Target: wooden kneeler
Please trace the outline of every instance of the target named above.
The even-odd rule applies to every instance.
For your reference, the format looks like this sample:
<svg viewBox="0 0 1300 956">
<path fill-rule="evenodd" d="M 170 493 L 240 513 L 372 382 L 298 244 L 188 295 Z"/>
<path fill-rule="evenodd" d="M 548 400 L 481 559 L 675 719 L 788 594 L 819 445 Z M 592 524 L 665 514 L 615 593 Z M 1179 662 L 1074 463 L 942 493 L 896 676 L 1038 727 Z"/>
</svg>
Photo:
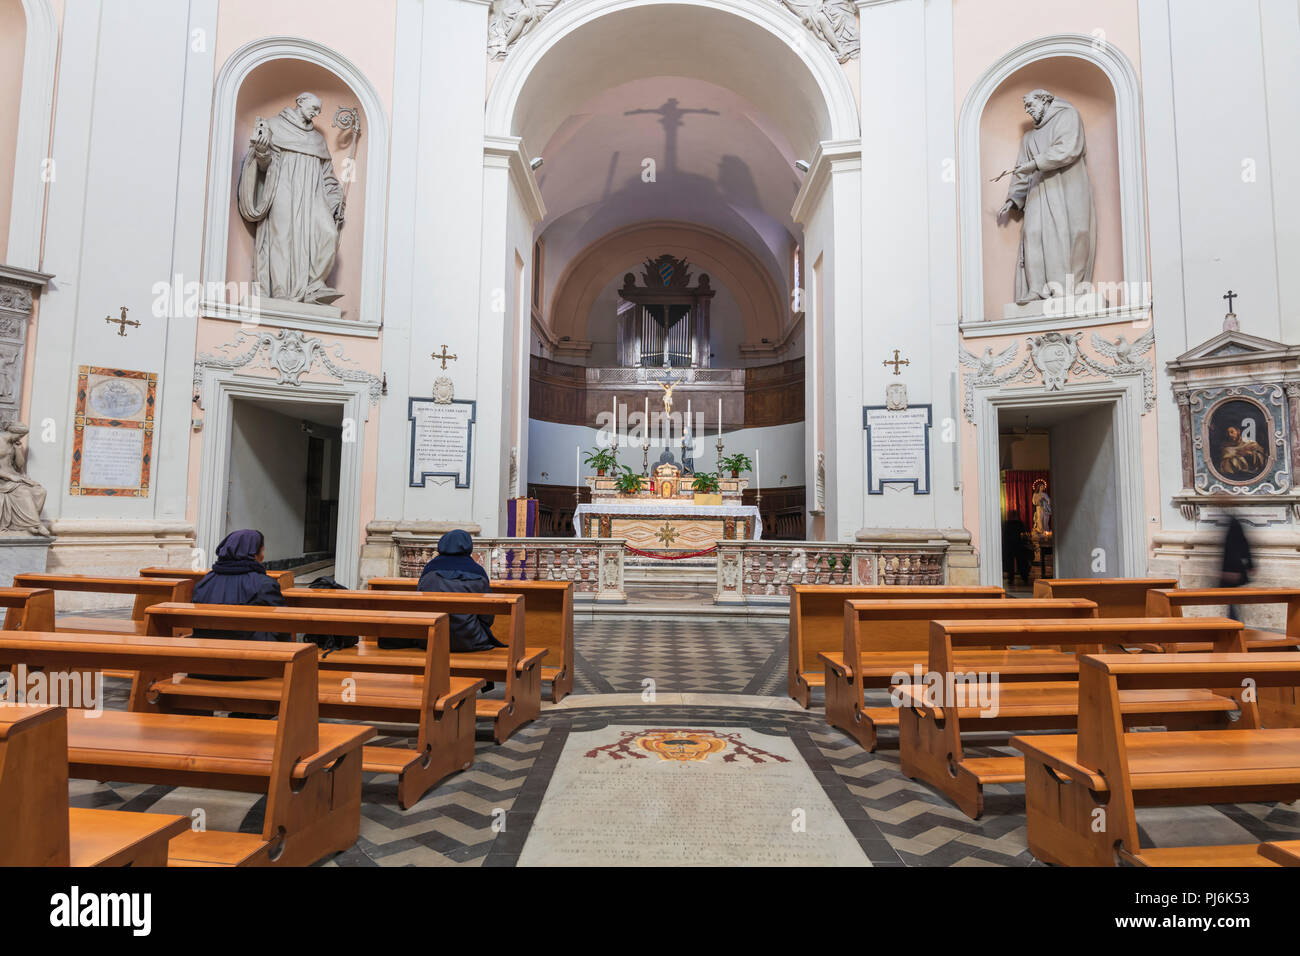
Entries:
<svg viewBox="0 0 1300 956">
<path fill-rule="evenodd" d="M 398 777 L 398 804 L 408 810 L 445 778 L 472 765 L 475 753 L 475 718 L 473 702 L 482 680 L 451 677 L 449 666 L 449 624 L 446 614 L 431 615 L 422 674 L 413 676 L 323 670 L 319 676 L 319 712 L 322 717 L 379 723 L 417 723 L 416 747 L 365 745 L 361 765 L 366 772 L 394 774 Z M 280 685 L 274 680 L 224 682 L 183 677 L 155 684 L 152 691 L 162 706 L 187 711 L 227 711 L 276 714 Z"/>
<path fill-rule="evenodd" d="M 17 705 L 0 708 L 0 866 L 158 867 L 167 865 L 169 840 L 191 828 L 188 816 L 79 808 L 69 808 L 67 712 L 62 707 Z"/>
<path fill-rule="evenodd" d="M 1135 811 L 1137 806 L 1176 806 L 1238 802 L 1292 801 L 1300 798 L 1300 728 L 1260 728 L 1257 704 L 1242 699 L 1239 719 L 1231 730 L 1125 733 L 1121 716 L 1120 693 L 1132 689 L 1277 687 L 1300 685 L 1300 653 L 1258 651 L 1232 654 L 1204 653 L 1085 656 L 1081 661 L 1078 733 L 1013 738 L 1010 744 L 1025 753 L 1027 833 L 1030 850 L 1041 861 L 1065 865 L 1110 866 L 1123 862 L 1141 866 L 1244 866 L 1279 865 L 1259 844 L 1149 848 L 1141 846 Z M 1285 855 L 1285 845 L 1268 851 L 1277 856 Z"/>
<path fill-rule="evenodd" d="M 375 735 L 373 728 L 320 723 L 317 706 L 317 663 L 315 647 L 297 644 L 123 635 L 5 632 L 0 635 L 0 659 L 55 673 L 115 669 L 134 673 L 129 712 L 69 710 L 67 759 L 70 776 L 84 779 L 209 788 L 267 795 L 262 834 L 187 831 L 172 839 L 169 865 L 306 865 L 353 845 L 359 834 L 363 743 Z M 153 690 L 179 672 L 279 679 L 278 720 L 269 721 L 166 714 Z"/>
<path fill-rule="evenodd" d="M 939 699 L 922 684 L 898 688 L 899 710 L 900 767 L 907 777 L 921 780 L 945 795 L 972 820 L 982 815 L 984 785 L 1024 783 L 1025 763 L 1022 755 L 982 757 L 964 755 L 962 732 L 1075 729 L 1078 721 L 1078 683 L 1075 679 L 1001 683 L 992 674 L 993 682 L 975 681 L 987 700 L 974 702 L 943 700 L 950 686 L 956 696 L 972 684 L 948 679 L 965 669 L 956 663 L 960 650 L 1001 641 L 1031 648 L 1072 648 L 1079 656 L 1150 641 L 1191 639 L 1208 641 L 1221 653 L 1242 649 L 1240 623 L 1218 618 L 1107 618 L 1092 620 L 931 621 L 930 673 L 943 680 Z M 1162 726 L 1171 729 L 1224 728 L 1238 704 L 1230 695 L 1197 689 L 1146 689 L 1123 692 L 1120 703 L 1126 727 Z"/>
</svg>

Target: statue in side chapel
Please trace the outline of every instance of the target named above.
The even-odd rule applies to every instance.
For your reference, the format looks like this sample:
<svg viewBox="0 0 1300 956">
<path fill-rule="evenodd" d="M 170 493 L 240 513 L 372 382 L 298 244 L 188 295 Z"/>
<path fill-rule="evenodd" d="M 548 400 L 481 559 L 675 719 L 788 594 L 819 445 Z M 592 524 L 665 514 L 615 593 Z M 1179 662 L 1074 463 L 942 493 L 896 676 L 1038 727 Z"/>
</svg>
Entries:
<svg viewBox="0 0 1300 956">
<path fill-rule="evenodd" d="M 1015 302 L 1021 305 L 1063 294 L 1067 288 L 1091 288 L 1096 254 L 1096 223 L 1090 180 L 1085 161 L 1086 147 L 1084 126 L 1078 109 L 1044 89 L 1036 89 L 1023 97 L 1024 107 L 1035 125 L 1025 133 L 1012 175 L 1008 196 L 998 215 L 1001 222 L 1016 208 L 1024 211 L 1015 285 Z"/>
<path fill-rule="evenodd" d="M 1052 505 L 1046 482 L 1040 478 L 1034 482 L 1032 499 L 1033 513 L 1031 534 L 1034 540 L 1040 543 L 1051 533 Z"/>
<path fill-rule="evenodd" d="M 240 217 L 256 226 L 254 277 L 265 297 L 327 306 L 342 295 L 325 283 L 333 268 L 344 223 L 344 191 L 333 170 L 332 158 L 323 135 L 313 124 L 323 107 L 319 97 L 306 91 L 270 121 L 259 116 L 239 174 L 237 200 Z"/>
</svg>

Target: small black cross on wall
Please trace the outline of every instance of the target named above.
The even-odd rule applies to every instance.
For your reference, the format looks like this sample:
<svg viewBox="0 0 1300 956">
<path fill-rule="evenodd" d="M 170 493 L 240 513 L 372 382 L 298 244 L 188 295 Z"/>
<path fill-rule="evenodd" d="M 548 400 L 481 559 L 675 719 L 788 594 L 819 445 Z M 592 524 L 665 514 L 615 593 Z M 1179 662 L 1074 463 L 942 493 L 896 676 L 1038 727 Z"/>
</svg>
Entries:
<svg viewBox="0 0 1300 956">
<path fill-rule="evenodd" d="M 122 305 L 121 310 L 120 318 L 114 318 L 110 316 L 106 316 L 106 324 L 119 324 L 119 330 L 118 335 L 123 337 L 127 334 L 125 330 L 127 326 L 136 327 L 140 327 L 140 322 L 127 319 L 128 308 Z"/>
<path fill-rule="evenodd" d="M 1233 313 L 1233 300 L 1239 295 L 1230 290 L 1222 297 L 1228 301 L 1228 312 Z"/>
</svg>

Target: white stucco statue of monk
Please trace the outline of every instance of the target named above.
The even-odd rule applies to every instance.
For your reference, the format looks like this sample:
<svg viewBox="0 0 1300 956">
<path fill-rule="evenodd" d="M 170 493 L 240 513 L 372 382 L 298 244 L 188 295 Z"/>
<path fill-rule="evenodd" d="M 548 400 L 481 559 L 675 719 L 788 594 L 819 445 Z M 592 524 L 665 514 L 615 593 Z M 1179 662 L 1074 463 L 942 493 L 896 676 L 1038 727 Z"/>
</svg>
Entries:
<svg viewBox="0 0 1300 956">
<path fill-rule="evenodd" d="M 313 304 L 330 304 L 342 294 L 325 284 L 335 260 L 344 219 L 344 192 L 335 174 L 325 139 L 312 123 L 323 107 L 320 98 L 306 91 L 298 96 L 295 103 L 269 120 L 259 117 L 240 171 L 238 187 L 238 210 L 245 221 L 256 224 L 254 277 L 263 296 Z"/>
<path fill-rule="evenodd" d="M 1024 213 L 1015 285 L 1015 300 L 1018 305 L 1062 295 L 1070 287 L 1088 292 L 1092 283 L 1096 250 L 1096 222 L 1090 181 L 1085 162 L 1086 145 L 1084 127 L 1078 110 L 1044 89 L 1036 89 L 1024 97 L 1024 108 L 1035 124 L 1023 137 L 1008 196 L 998 215 L 1000 219 L 1019 207 Z"/>
</svg>

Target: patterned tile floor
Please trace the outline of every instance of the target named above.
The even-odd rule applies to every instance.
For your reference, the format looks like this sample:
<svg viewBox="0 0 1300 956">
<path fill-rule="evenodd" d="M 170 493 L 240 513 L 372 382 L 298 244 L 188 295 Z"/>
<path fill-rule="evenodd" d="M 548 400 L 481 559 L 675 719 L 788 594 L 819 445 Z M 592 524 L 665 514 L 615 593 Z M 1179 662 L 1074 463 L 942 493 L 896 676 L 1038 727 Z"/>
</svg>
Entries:
<svg viewBox="0 0 1300 956">
<path fill-rule="evenodd" d="M 818 706 L 806 713 L 785 698 L 785 624 L 634 620 L 577 624 L 577 693 L 498 747 L 481 730 L 474 766 L 446 781 L 406 813 L 396 809 L 394 777 L 368 774 L 364 783 L 361 838 L 353 848 L 323 863 L 328 866 L 512 865 L 518 860 L 568 735 L 613 724 L 717 730 L 746 728 L 789 737 L 874 866 L 1038 865 L 1027 850 L 1021 786 L 989 787 L 984 818 L 973 822 L 926 786 L 901 776 L 896 750 L 887 736 L 877 753 L 864 753 L 850 738 L 827 726 Z M 1300 838 L 1300 803 L 1231 805 L 1139 811 L 1145 841 L 1164 847 L 1203 840 L 1222 842 Z M 203 790 L 74 781 L 73 805 L 186 813 L 202 807 L 211 828 L 259 832 L 264 799 L 255 796 Z M 125 706 L 125 684 L 110 681 L 108 707 Z M 637 705 L 645 679 L 653 679 L 658 703 Z M 628 694 L 614 702 L 590 695 Z M 400 735 L 406 728 L 383 728 L 385 734 Z"/>
</svg>

